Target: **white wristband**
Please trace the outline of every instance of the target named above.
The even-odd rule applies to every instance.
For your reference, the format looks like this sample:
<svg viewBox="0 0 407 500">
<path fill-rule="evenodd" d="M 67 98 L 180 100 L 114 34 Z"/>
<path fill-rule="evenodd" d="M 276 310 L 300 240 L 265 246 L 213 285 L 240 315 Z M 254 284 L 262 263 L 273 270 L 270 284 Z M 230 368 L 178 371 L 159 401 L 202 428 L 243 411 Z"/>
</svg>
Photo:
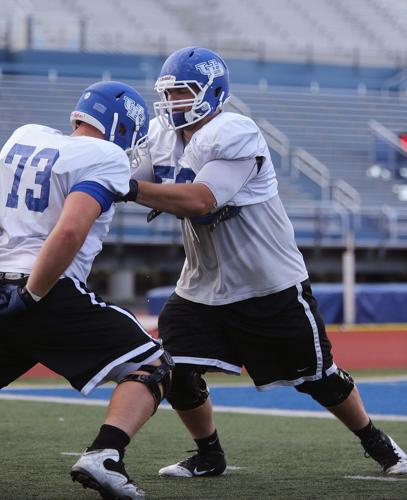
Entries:
<svg viewBox="0 0 407 500">
<path fill-rule="evenodd" d="M 43 298 L 35 294 L 31 291 L 27 285 L 25 287 L 27 291 L 33 299 L 36 302 L 38 302 Z"/>
</svg>

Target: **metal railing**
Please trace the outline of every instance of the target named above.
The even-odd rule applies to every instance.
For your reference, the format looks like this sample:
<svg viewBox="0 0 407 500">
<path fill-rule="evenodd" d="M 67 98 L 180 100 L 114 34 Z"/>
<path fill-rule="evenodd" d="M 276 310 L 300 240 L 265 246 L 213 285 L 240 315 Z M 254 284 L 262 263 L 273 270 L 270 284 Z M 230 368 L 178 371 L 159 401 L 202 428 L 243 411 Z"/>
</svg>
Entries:
<svg viewBox="0 0 407 500">
<path fill-rule="evenodd" d="M 407 147 L 403 145 L 403 144 L 397 134 L 396 134 L 375 120 L 370 120 L 368 124 L 369 124 L 369 128 L 372 133 L 377 136 L 394 148 L 394 149 L 407 158 Z"/>
<path fill-rule="evenodd" d="M 294 178 L 298 178 L 299 174 L 300 173 L 307 177 L 319 187 L 321 196 L 320 197 L 321 201 L 326 201 L 330 199 L 330 173 L 328 168 L 305 150 L 301 148 L 293 149 L 291 155 L 291 173 Z"/>
<path fill-rule="evenodd" d="M 359 211 L 361 206 L 361 198 L 359 192 L 354 188 L 347 182 L 343 180 L 335 180 L 331 188 L 331 196 L 333 201 L 340 204 L 343 207 L 353 212 Z"/>
<path fill-rule="evenodd" d="M 336 246 L 346 248 L 350 234 L 352 235 L 356 247 L 370 247 L 407 248 L 407 209 L 394 209 L 390 207 L 377 208 L 363 208 L 353 211 L 343 205 L 326 201 L 312 202 L 286 203 L 286 209 L 295 231 L 298 244 L 305 247 L 320 246 Z M 176 217 L 168 214 L 162 214 L 148 224 L 145 219 L 149 209 L 136 204 L 119 204 L 107 239 L 107 243 L 154 245 L 174 245 L 182 244 L 182 239 L 180 223 Z"/>
</svg>

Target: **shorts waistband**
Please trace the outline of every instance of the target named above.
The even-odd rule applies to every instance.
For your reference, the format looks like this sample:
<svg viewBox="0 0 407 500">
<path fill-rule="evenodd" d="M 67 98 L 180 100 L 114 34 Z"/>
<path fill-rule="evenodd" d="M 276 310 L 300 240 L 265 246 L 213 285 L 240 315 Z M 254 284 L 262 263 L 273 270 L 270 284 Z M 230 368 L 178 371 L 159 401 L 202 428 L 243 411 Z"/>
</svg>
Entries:
<svg viewBox="0 0 407 500">
<path fill-rule="evenodd" d="M 15 281 L 19 281 L 28 278 L 29 274 L 14 272 L 0 272 L 0 280 Z"/>
</svg>

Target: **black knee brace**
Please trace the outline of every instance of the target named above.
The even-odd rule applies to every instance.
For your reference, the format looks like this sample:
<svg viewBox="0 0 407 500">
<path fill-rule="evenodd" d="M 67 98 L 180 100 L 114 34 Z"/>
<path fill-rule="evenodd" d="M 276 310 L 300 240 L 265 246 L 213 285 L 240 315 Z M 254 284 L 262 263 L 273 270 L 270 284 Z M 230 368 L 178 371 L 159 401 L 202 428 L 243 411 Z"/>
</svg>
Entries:
<svg viewBox="0 0 407 500">
<path fill-rule="evenodd" d="M 151 365 L 143 365 L 138 369 L 141 371 L 145 371 L 149 373 L 148 375 L 142 374 L 130 374 L 123 378 L 119 383 L 130 381 L 142 383 L 148 387 L 153 396 L 155 405 L 154 412 L 155 413 L 160 403 L 168 394 L 170 387 L 171 379 L 170 372 L 174 366 L 174 362 L 168 353 L 164 352 L 162 356 L 158 359 L 162 360 L 162 364 L 157 366 Z M 161 394 L 160 383 L 162 386 L 163 391 Z"/>
<path fill-rule="evenodd" d="M 345 371 L 339 368 L 338 368 L 336 372 L 319 380 L 312 382 L 305 382 L 296 387 L 297 391 L 309 394 L 312 398 L 325 407 L 333 407 L 338 405 L 347 399 L 354 387 L 354 382 L 352 377 Z"/>
<path fill-rule="evenodd" d="M 171 386 L 167 398 L 172 407 L 176 410 L 190 410 L 201 406 L 206 400 L 209 394 L 205 381 L 201 376 L 206 370 L 196 365 L 177 364 L 173 370 Z"/>
</svg>

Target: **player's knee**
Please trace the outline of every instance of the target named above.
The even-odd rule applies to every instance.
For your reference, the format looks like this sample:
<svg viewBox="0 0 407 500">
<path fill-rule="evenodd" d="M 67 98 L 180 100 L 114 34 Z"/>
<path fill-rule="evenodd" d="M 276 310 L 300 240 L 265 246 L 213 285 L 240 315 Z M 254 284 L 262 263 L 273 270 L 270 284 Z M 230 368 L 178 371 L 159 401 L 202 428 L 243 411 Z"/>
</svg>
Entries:
<svg viewBox="0 0 407 500">
<path fill-rule="evenodd" d="M 161 364 L 143 365 L 135 373 L 131 373 L 122 378 L 119 383 L 128 382 L 137 382 L 146 385 L 150 391 L 154 399 L 154 414 L 157 409 L 161 401 L 166 398 L 169 392 L 171 384 L 171 371 L 174 366 L 174 363 L 171 357 L 165 352 L 160 358 Z M 148 372 L 146 373 L 137 373 L 138 372 Z"/>
<path fill-rule="evenodd" d="M 199 366 L 195 365 L 180 364 L 175 366 L 172 376 L 172 380 L 170 390 L 166 398 L 175 410 L 192 410 L 204 404 L 209 394 L 205 380 L 202 377 L 202 370 Z"/>
<path fill-rule="evenodd" d="M 300 392 L 309 394 L 312 398 L 325 407 L 333 407 L 338 405 L 346 400 L 354 388 L 354 382 L 352 377 L 345 371 L 339 368 L 338 368 L 336 372 L 326 377 L 316 381 L 304 383 L 295 387 Z"/>
</svg>

